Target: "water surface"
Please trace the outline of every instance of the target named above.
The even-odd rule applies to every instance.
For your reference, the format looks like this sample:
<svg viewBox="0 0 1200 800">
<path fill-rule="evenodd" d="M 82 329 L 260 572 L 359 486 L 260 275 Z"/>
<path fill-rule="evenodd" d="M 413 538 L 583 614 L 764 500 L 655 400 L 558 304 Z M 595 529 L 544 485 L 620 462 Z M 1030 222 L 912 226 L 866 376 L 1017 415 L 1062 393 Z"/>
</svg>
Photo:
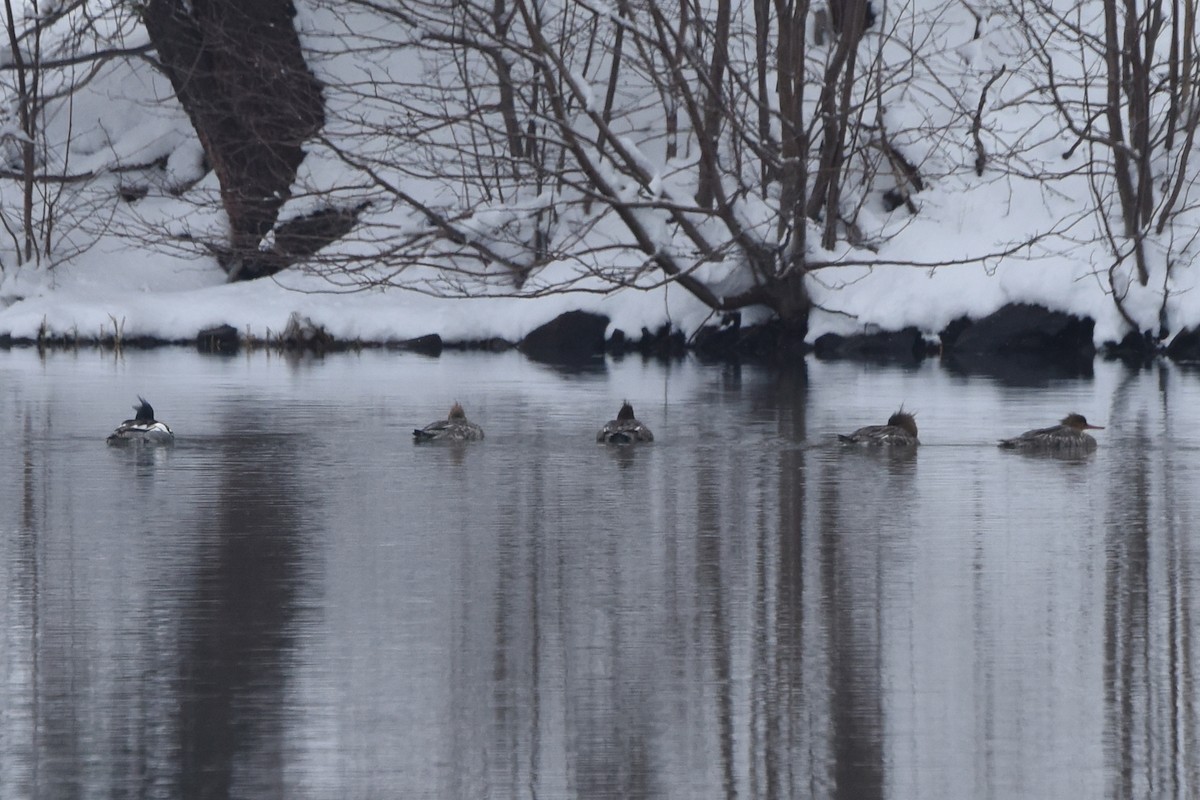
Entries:
<svg viewBox="0 0 1200 800">
<path fill-rule="evenodd" d="M 1200 447 L 1200 374 L 1164 365 L 1140 371 L 1098 362 L 1094 378 L 1012 382 L 956 375 L 932 363 L 909 369 L 814 362 L 792 370 L 622 360 L 574 373 L 537 365 L 516 354 L 427 357 L 376 352 L 296 359 L 260 353 L 219 359 L 176 350 L 36 354 L 0 351 L 0 615 L 0 797 L 872 798 L 1191 797 L 1200 792 L 1195 678 Z M 996 449 L 995 439 L 1051 423 L 1073 409 L 1106 426 L 1096 455 L 1079 461 L 1032 458 Z M 923 447 L 907 456 L 839 447 L 832 434 L 883 420 L 902 403 L 918 412 Z M 109 448 L 103 441 L 140 392 L 178 433 L 174 448 Z M 458 399 L 488 438 L 468 447 L 414 446 L 410 430 L 445 414 Z M 596 446 L 593 435 L 627 397 L 658 440 L 636 449 Z"/>
</svg>

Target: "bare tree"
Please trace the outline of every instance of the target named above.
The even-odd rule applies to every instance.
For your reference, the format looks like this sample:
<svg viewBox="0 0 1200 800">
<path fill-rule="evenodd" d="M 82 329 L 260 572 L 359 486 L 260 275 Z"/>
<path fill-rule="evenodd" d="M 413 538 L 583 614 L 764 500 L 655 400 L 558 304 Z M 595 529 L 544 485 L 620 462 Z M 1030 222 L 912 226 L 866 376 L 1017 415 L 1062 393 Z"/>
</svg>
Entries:
<svg viewBox="0 0 1200 800">
<path fill-rule="evenodd" d="M 579 0 L 553 6 L 526 0 L 468 0 L 450 5 L 414 0 L 393 4 L 354 0 L 328 9 L 327 35 L 340 23 L 345 35 L 327 38 L 327 60 L 346 59 L 345 44 L 356 40 L 365 74 L 361 85 L 329 87 L 356 97 L 325 131 L 321 142 L 371 186 L 373 251 L 359 264 L 341 258 L 327 274 L 341 285 L 392 283 L 435 293 L 470 292 L 475 281 L 490 281 L 491 292 L 608 291 L 618 287 L 678 284 L 717 312 L 765 305 L 798 334 L 806 330 L 810 304 L 805 282 L 810 270 L 826 266 L 823 255 L 851 239 L 863 244 L 852 217 L 880 179 L 890 185 L 893 170 L 879 155 L 877 113 L 887 74 L 874 66 L 881 40 L 863 35 L 870 11 L 866 0 L 841 3 L 842 33 L 821 49 L 808 43 L 809 0 L 703 4 L 690 0 L 621 0 L 614 6 Z M 353 36 L 365 28 L 379 33 L 374 41 Z M 407 209 L 417 217 L 397 217 L 395 209 Z M 391 220 L 395 235 L 380 233 Z"/>
<path fill-rule="evenodd" d="M 16 265 L 54 263 L 55 259 L 68 257 L 89 245 L 78 238 L 79 222 L 89 218 L 95 223 L 99 201 L 89 187 L 98 177 L 94 170 L 75 171 L 71 162 L 72 99 L 114 61 L 144 55 L 147 47 L 124 47 L 124 37 L 137 26 L 135 16 L 116 6 L 96 7 L 85 0 L 41 5 L 35 2 L 19 7 L 5 0 L 5 46 L 0 63 L 0 91 L 10 100 L 0 118 L 0 183 L 16 184 L 19 201 L 16 214 L 0 208 L 0 222 L 8 236 Z"/>
<path fill-rule="evenodd" d="M 1197 59 L 1196 0 L 1102 0 L 1067 8 L 1039 0 L 1019 0 L 1013 7 L 1030 50 L 1040 67 L 1039 87 L 1052 99 L 1054 109 L 1075 141 L 1064 156 L 1069 157 L 1082 147 L 1091 184 L 1095 215 L 1113 256 L 1106 277 L 1117 307 L 1135 331 L 1148 326 L 1124 304 L 1131 285 L 1148 286 L 1156 264 L 1162 264 L 1163 299 L 1158 322 L 1166 334 L 1165 312 L 1171 266 L 1184 255 L 1177 248 L 1191 243 L 1198 232 L 1187 221 L 1196 211 L 1195 170 L 1191 155 L 1200 118 L 1200 63 Z"/>
<path fill-rule="evenodd" d="M 994 112 L 1013 108 L 1012 69 L 979 66 L 958 86 L 944 79 L 953 46 L 980 37 L 981 16 L 960 1 L 908 11 L 903 23 L 877 16 L 869 0 L 840 0 L 817 45 L 813 22 L 831 13 L 804 0 L 758 0 L 741 4 L 690 0 L 575 0 L 555 5 L 526 0 L 405 1 L 329 0 L 307 21 L 299 39 L 326 101 L 319 132 L 311 114 L 284 137 L 295 158 L 287 159 L 288 188 L 253 193 L 267 213 L 256 216 L 239 248 L 276 269 L 300 260 L 341 290 L 395 286 L 440 295 L 523 295 L 680 286 L 716 312 L 765 306 L 797 336 L 807 331 L 811 285 L 845 266 L 872 266 L 880 249 L 921 209 L 913 194 L 950 175 L 1046 181 L 1055 173 L 1033 163 L 1021 130 L 1006 138 L 992 130 Z M 988 267 L 1073 223 L 951 257 L 908 262 L 921 267 L 972 264 Z M 221 181 L 225 209 L 243 188 Z M 220 242 L 180 243 L 224 253 Z M 1174 127 L 1176 141 L 1190 136 L 1188 124 Z"/>
</svg>

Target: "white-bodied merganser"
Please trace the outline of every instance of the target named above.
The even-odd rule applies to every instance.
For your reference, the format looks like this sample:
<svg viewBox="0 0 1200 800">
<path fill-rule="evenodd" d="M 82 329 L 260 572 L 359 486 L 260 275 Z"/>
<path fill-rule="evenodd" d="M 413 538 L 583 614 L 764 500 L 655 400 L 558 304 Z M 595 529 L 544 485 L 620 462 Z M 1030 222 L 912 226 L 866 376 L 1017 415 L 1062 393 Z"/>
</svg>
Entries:
<svg viewBox="0 0 1200 800">
<path fill-rule="evenodd" d="M 1070 454 L 1091 452 L 1097 448 L 1096 439 L 1083 431 L 1090 429 L 1103 429 L 1103 426 L 1090 425 L 1083 415 L 1072 412 L 1062 419 L 1059 425 L 1051 427 L 1028 431 L 1016 437 L 999 441 L 1000 448 L 1018 450 L 1028 452 L 1040 452 Z"/>
<path fill-rule="evenodd" d="M 138 396 L 139 404 L 132 406 L 137 413 L 134 419 L 126 420 L 119 425 L 114 432 L 107 437 L 107 444 L 124 444 L 134 442 L 162 444 L 172 443 L 174 439 L 173 432 L 166 423 L 155 420 L 153 407 L 142 397 Z"/>
<path fill-rule="evenodd" d="M 838 439 L 843 443 L 877 446 L 915 446 L 919 444 L 917 427 L 914 414 L 901 409 L 888 418 L 887 424 L 863 427 L 847 435 L 838 434 Z"/>
<path fill-rule="evenodd" d="M 597 443 L 616 444 L 630 444 L 638 442 L 654 442 L 654 437 L 649 428 L 636 419 L 632 405 L 626 400 L 620 409 L 616 418 L 606 423 L 598 433 L 596 439 Z"/>
<path fill-rule="evenodd" d="M 483 440 L 484 436 L 484 431 L 479 425 L 468 421 L 461 405 L 456 401 L 449 413 L 447 419 L 434 422 L 421 429 L 416 429 L 412 432 L 416 442 L 437 441 L 437 440 L 459 442 Z"/>
</svg>

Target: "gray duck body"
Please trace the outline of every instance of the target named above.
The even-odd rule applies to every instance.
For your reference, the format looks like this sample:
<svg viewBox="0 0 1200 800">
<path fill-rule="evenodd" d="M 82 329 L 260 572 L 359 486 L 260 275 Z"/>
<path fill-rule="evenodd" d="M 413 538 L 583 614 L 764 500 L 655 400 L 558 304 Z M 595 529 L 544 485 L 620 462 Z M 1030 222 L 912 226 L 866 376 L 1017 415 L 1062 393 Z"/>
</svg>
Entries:
<svg viewBox="0 0 1200 800">
<path fill-rule="evenodd" d="M 1019 436 L 999 441 L 1000 448 L 1029 452 L 1040 452 L 1066 454 L 1079 454 L 1092 452 L 1098 447 L 1094 437 L 1084 431 L 1091 429 L 1103 429 L 1103 427 L 1089 424 L 1084 416 L 1073 412 L 1062 419 L 1059 425 L 1027 431 Z"/>
<path fill-rule="evenodd" d="M 859 429 L 850 434 L 838 434 L 838 440 L 844 443 L 868 446 L 913 447 L 919 445 L 917 426 L 914 415 L 902 409 L 890 416 L 887 424 L 868 426 Z"/>
<path fill-rule="evenodd" d="M 629 444 L 654 441 L 654 436 L 648 427 L 636 419 L 633 408 L 630 403 L 624 402 L 618 413 L 617 418 L 608 422 L 601 428 L 596 437 L 597 443 L 614 444 Z"/>
<path fill-rule="evenodd" d="M 421 429 L 414 429 L 413 436 L 416 442 L 446 441 L 451 442 L 465 442 L 483 440 L 484 432 L 481 426 L 468 420 L 462 406 L 456 401 L 446 419 L 433 422 Z"/>
</svg>

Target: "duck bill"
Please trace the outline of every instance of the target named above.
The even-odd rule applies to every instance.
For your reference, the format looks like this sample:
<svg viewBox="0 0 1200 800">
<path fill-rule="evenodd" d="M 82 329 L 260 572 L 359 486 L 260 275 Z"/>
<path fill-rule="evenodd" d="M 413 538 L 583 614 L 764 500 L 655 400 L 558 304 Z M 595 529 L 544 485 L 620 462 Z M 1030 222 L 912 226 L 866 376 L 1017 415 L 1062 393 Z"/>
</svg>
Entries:
<svg viewBox="0 0 1200 800">
<path fill-rule="evenodd" d="M 1101 430 L 1105 429 L 1104 426 L 1100 426 L 1089 424 L 1085 424 L 1083 429 L 1088 429 Z"/>
</svg>

